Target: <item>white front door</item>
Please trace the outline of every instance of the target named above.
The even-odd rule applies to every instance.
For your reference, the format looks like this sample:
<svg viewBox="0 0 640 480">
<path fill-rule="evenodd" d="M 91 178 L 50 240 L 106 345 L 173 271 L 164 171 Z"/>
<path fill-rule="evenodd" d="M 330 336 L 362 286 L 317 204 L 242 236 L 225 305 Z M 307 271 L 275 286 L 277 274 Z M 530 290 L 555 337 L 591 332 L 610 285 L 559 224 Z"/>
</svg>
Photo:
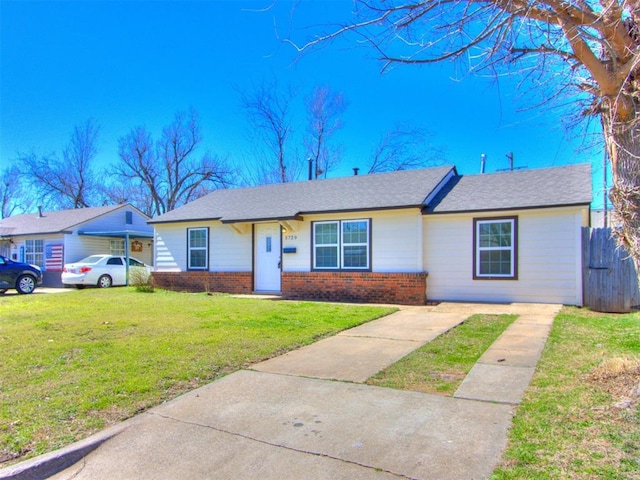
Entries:
<svg viewBox="0 0 640 480">
<path fill-rule="evenodd" d="M 267 224 L 255 224 L 255 291 L 280 292 L 281 288 L 281 226 L 277 223 L 271 223 Z"/>
</svg>

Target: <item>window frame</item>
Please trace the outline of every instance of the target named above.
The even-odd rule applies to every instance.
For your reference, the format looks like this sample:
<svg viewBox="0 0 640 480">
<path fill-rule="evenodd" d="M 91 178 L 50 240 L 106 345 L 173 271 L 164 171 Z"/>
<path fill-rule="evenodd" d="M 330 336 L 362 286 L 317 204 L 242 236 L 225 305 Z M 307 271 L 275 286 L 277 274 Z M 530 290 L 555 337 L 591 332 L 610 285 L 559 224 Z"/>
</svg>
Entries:
<svg viewBox="0 0 640 480">
<path fill-rule="evenodd" d="M 187 250 L 187 271 L 208 271 L 209 267 L 209 227 L 192 227 L 187 229 L 187 240 L 186 244 Z M 205 231 L 205 247 L 191 247 L 191 231 Z M 192 251 L 205 251 L 205 266 L 192 266 Z"/>
<path fill-rule="evenodd" d="M 311 271 L 351 271 L 371 271 L 372 259 L 372 225 L 371 218 L 357 218 L 359 219 L 325 220 L 312 222 L 311 229 Z M 364 246 L 366 249 L 366 266 L 362 267 L 345 267 L 345 248 L 351 246 Z M 360 222 L 365 222 L 367 230 L 366 235 L 366 242 L 345 242 L 344 238 L 345 236 L 343 226 L 350 223 L 357 223 Z M 316 244 L 316 225 L 337 224 L 337 243 L 327 244 Z M 317 256 L 316 252 L 318 247 L 330 248 L 334 248 L 336 252 L 337 264 L 335 267 L 317 266 Z"/>
<path fill-rule="evenodd" d="M 24 257 L 25 263 L 37 265 L 37 266 L 44 267 L 45 260 L 44 249 L 44 239 L 25 239 L 25 250 Z"/>
<path fill-rule="evenodd" d="M 110 250 L 110 254 L 116 256 L 125 256 L 126 252 L 125 243 L 126 243 L 125 239 L 109 239 Z M 114 247 L 115 244 L 115 249 Z"/>
<path fill-rule="evenodd" d="M 518 216 L 505 216 L 503 217 L 485 217 L 473 219 L 473 280 L 518 280 Z M 508 247 L 481 247 L 479 230 L 481 225 L 488 224 L 500 224 L 503 223 L 511 223 L 511 245 Z M 510 263 L 511 271 L 509 274 L 484 274 L 480 273 L 481 267 L 481 251 L 511 251 L 511 259 Z"/>
</svg>

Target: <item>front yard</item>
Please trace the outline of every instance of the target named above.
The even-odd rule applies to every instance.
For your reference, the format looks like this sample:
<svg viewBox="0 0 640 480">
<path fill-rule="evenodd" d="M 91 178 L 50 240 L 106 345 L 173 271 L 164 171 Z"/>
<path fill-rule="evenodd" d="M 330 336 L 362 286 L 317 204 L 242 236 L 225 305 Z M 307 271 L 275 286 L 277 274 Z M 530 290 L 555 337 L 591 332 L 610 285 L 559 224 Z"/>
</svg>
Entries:
<svg viewBox="0 0 640 480">
<path fill-rule="evenodd" d="M 64 294 L 0 297 L 0 348 L 3 364 L 0 374 L 0 465 L 58 448 L 239 368 L 389 313 L 389 308 L 304 302 L 280 302 L 160 291 L 147 295 L 127 288 L 77 291 Z M 556 319 L 532 382 L 515 414 L 508 447 L 493 479 L 640 479 L 640 312 L 626 315 L 601 314 L 565 306 Z M 451 396 L 474 362 L 513 320 L 513 316 L 477 315 L 368 380 L 370 384 Z"/>
<path fill-rule="evenodd" d="M 389 313 L 389 308 L 302 302 L 282 302 L 160 291 L 151 294 L 137 293 L 133 288 L 78 290 L 62 294 L 0 297 L 0 351 L 3 355 L 0 377 L 0 464 L 53 450 L 213 380 L 224 374 Z"/>
</svg>

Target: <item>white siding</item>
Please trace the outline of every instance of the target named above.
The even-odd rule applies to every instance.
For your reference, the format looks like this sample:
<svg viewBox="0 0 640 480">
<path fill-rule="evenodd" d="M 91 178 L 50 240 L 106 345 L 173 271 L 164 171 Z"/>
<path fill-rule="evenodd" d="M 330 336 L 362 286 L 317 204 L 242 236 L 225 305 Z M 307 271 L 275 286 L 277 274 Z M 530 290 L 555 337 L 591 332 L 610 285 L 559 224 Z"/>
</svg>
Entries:
<svg viewBox="0 0 640 480">
<path fill-rule="evenodd" d="M 209 227 L 209 271 L 240 272 L 251 271 L 252 259 L 252 249 L 251 228 L 246 229 L 244 233 L 238 233 L 229 226 L 216 222 L 194 222 L 196 223 L 162 224 L 155 225 L 155 270 L 164 272 L 179 271 L 187 271 L 187 228 L 198 227 Z"/>
<path fill-rule="evenodd" d="M 535 302 L 573 304 L 581 305 L 582 301 L 581 254 L 581 226 L 586 225 L 585 208 L 560 208 L 556 209 L 493 213 L 489 214 L 429 215 L 424 217 L 424 255 L 425 269 L 428 273 L 427 290 L 429 299 L 436 300 L 503 302 Z M 473 280 L 473 218 L 492 217 L 497 216 L 518 216 L 518 280 Z"/>
<path fill-rule="evenodd" d="M 371 236 L 372 272 L 384 272 L 413 273 L 422 271 L 422 216 L 416 208 L 412 210 L 393 210 L 377 212 L 342 213 L 305 216 L 304 221 L 295 222 L 295 230 L 283 232 L 283 248 L 296 247 L 296 253 L 290 254 L 283 254 L 283 270 L 288 272 L 311 271 L 311 222 L 356 219 L 371 219 Z"/>
</svg>

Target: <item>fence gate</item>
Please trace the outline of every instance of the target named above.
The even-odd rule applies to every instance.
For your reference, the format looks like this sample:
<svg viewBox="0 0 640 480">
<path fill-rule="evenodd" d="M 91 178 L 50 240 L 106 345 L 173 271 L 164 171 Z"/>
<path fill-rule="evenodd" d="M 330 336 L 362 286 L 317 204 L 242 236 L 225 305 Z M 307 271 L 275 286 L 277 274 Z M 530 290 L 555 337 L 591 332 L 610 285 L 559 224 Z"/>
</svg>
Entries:
<svg viewBox="0 0 640 480">
<path fill-rule="evenodd" d="M 626 250 L 617 246 L 616 242 L 611 235 L 611 228 L 595 228 L 583 227 L 582 232 L 583 278 L 583 297 L 584 305 L 593 310 L 601 312 L 623 313 L 630 312 L 633 307 L 640 305 L 640 295 L 635 267 Z"/>
</svg>

